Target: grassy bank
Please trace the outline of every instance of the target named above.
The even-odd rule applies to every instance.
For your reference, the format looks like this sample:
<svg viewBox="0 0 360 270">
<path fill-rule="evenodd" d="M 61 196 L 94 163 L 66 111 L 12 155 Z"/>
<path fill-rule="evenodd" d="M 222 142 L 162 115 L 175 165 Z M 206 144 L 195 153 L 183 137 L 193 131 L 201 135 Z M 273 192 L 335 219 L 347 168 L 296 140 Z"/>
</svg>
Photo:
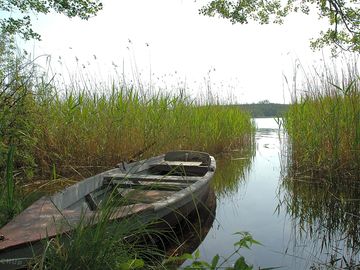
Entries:
<svg viewBox="0 0 360 270">
<path fill-rule="evenodd" d="M 313 77 L 308 77 L 307 82 L 304 87 L 306 90 L 300 96 L 296 98 L 294 103 L 290 108 L 284 120 L 284 124 L 291 140 L 291 168 L 298 172 L 313 176 L 329 179 L 359 179 L 360 173 L 360 89 L 358 72 L 356 66 L 350 66 L 346 70 L 339 74 L 326 67 L 324 72 L 319 72 Z"/>
<path fill-rule="evenodd" d="M 6 154 L 11 144 L 15 146 L 15 159 L 16 169 L 21 170 L 22 175 L 32 179 L 40 177 L 53 178 L 60 176 L 67 177 L 77 174 L 85 175 L 94 174 L 93 170 L 100 170 L 114 165 L 123 160 L 128 161 L 144 158 L 173 149 L 189 149 L 205 151 L 215 154 L 235 148 L 239 148 L 251 142 L 251 133 L 253 129 L 249 115 L 234 108 L 227 108 L 213 104 L 199 105 L 182 95 L 176 96 L 158 94 L 154 96 L 140 96 L 134 88 L 118 87 L 113 85 L 109 94 L 99 94 L 92 92 L 69 92 L 62 96 L 52 89 L 44 89 L 31 95 L 22 109 L 26 112 L 21 120 L 15 117 L 15 121 L 26 121 L 26 126 L 19 128 L 17 136 L 28 140 L 24 148 L 11 135 L 3 137 L 3 153 Z M 2 165 L 6 162 L 3 154 Z"/>
<path fill-rule="evenodd" d="M 36 125 L 39 132 L 35 151 L 36 163 L 43 174 L 48 175 L 55 164 L 59 174 L 68 175 L 71 167 L 78 171 L 85 167 L 102 167 L 111 166 L 122 160 L 128 161 L 147 157 L 173 149 L 189 149 L 205 151 L 215 154 L 249 143 L 252 126 L 248 115 L 236 109 L 226 108 L 213 104 L 199 105 L 182 95 L 174 96 L 159 94 L 148 96 L 142 96 L 132 88 L 112 86 L 109 94 L 92 94 L 88 92 L 67 93 L 63 98 L 56 95 L 42 103 L 38 108 L 39 116 Z"/>
<path fill-rule="evenodd" d="M 181 89 L 175 94 L 164 93 L 160 91 L 148 93 L 143 89 L 139 90 L 133 86 L 114 81 L 108 84 L 94 83 L 92 87 L 88 81 L 84 84 L 73 82 L 60 89 L 54 78 L 40 72 L 36 66 L 21 59 L 12 58 L 5 61 L 0 74 L 0 155 L 0 170 L 6 173 L 0 175 L 0 182 L 3 200 L 1 209 L 12 208 L 8 213 L 1 212 L 2 220 L 9 218 L 21 208 L 15 198 L 23 198 L 24 194 L 45 185 L 53 191 L 62 187 L 65 179 L 79 180 L 111 167 L 122 161 L 138 160 L 174 149 L 188 149 L 206 151 L 214 155 L 233 149 L 241 148 L 252 143 L 253 126 L 249 115 L 236 108 L 227 107 L 217 103 L 202 101 L 201 103 L 189 98 Z"/>
<path fill-rule="evenodd" d="M 0 227 L 29 204 L 41 195 L 59 190 L 64 186 L 110 168 L 122 161 L 140 160 L 173 149 L 187 149 L 205 151 L 214 155 L 234 149 L 242 149 L 252 144 L 254 128 L 248 113 L 210 101 L 199 101 L 191 99 L 181 90 L 174 94 L 139 89 L 116 80 L 108 84 L 89 84 L 89 80 L 83 83 L 76 81 L 60 88 L 55 78 L 40 72 L 37 66 L 13 55 L 5 56 L 0 45 L 0 172 L 0 223 Z M 34 260 L 35 269 L 104 269 L 104 261 L 107 263 L 105 269 L 132 269 L 158 257 L 159 249 L 139 241 L 128 243 L 123 241 L 125 236 L 147 234 L 152 230 L 141 224 L 136 227 L 134 221 L 109 224 L 105 212 L 103 221 L 95 225 L 81 224 L 63 239 L 54 238 L 45 243 L 45 252 Z M 153 231 L 156 236 L 163 233 L 160 231 Z"/>
</svg>

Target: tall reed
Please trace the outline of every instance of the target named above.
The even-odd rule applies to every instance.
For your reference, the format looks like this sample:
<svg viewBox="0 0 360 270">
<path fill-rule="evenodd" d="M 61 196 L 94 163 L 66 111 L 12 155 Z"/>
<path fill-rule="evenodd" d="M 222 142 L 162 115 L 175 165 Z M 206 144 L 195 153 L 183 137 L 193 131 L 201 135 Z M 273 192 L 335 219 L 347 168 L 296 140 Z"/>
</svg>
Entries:
<svg viewBox="0 0 360 270">
<path fill-rule="evenodd" d="M 357 66 L 349 64 L 340 74 L 326 66 L 322 72 L 316 71 L 315 76 L 308 75 L 307 82 L 304 87 L 306 91 L 302 92 L 300 97 L 296 97 L 293 103 L 285 117 L 284 124 L 290 137 L 292 154 L 291 160 L 293 168 L 299 172 L 305 172 L 313 176 L 328 178 L 350 178 L 359 179 L 360 171 L 360 84 Z"/>
<path fill-rule="evenodd" d="M 241 148 L 252 143 L 252 135 L 254 128 L 249 114 L 235 107 L 223 106 L 212 98 L 200 102 L 189 97 L 184 90 L 174 90 L 172 94 L 156 89 L 153 85 L 148 92 L 144 87 L 138 89 L 133 85 L 124 83 L 123 78 L 115 79 L 110 83 L 100 83 L 87 77 L 84 81 L 72 81 L 66 85 L 58 83 L 51 75 L 41 73 L 33 62 L 29 63 L 20 58 L 14 62 L 8 72 L 1 73 L 0 112 L 0 170 L 6 167 L 6 154 L 11 143 L 17 148 L 14 157 L 14 171 L 18 182 L 22 184 L 29 181 L 67 177 L 83 178 L 113 166 L 121 161 L 137 160 L 175 149 L 188 149 L 204 151 L 216 154 L 236 148 Z M 0 175 L 1 183 L 5 180 Z"/>
<path fill-rule="evenodd" d="M 44 175 L 49 175 L 51 169 L 55 163 L 57 174 L 68 176 L 70 171 L 81 171 L 81 174 L 87 174 L 85 169 L 90 167 L 102 169 L 108 166 L 112 166 L 123 160 L 127 161 L 144 158 L 173 149 L 189 149 L 205 151 L 216 154 L 234 148 L 238 148 L 251 143 L 251 135 L 253 128 L 249 115 L 236 108 L 229 108 L 215 104 L 209 104 L 201 105 L 181 94 L 177 95 L 158 93 L 154 95 L 142 95 L 132 87 L 112 84 L 110 93 L 103 93 L 69 90 L 64 96 L 54 90 L 50 96 L 48 88 L 46 96 L 37 95 L 35 100 L 37 115 L 35 122 L 36 132 L 35 160 L 39 171 Z"/>
<path fill-rule="evenodd" d="M 29 262 L 29 266 L 33 269 L 43 270 L 48 269 L 125 269 L 135 269 L 139 268 L 143 269 L 145 264 L 155 266 L 159 266 L 164 255 L 163 251 L 156 246 L 155 242 L 147 241 L 151 235 L 152 239 L 166 234 L 160 229 L 155 229 L 152 226 L 157 224 L 155 220 L 150 221 L 146 224 L 137 216 L 133 216 L 118 220 L 112 218 L 118 210 L 117 206 L 123 203 L 127 204 L 125 200 L 116 191 L 109 192 L 107 200 L 102 201 L 99 209 L 96 214 L 90 217 L 85 215 L 85 211 L 78 221 L 64 219 L 58 222 L 59 233 L 55 238 L 43 240 L 43 251 L 38 254 Z M 65 233 L 61 233 L 62 226 L 72 229 Z M 173 235 L 167 234 L 170 239 Z"/>
</svg>

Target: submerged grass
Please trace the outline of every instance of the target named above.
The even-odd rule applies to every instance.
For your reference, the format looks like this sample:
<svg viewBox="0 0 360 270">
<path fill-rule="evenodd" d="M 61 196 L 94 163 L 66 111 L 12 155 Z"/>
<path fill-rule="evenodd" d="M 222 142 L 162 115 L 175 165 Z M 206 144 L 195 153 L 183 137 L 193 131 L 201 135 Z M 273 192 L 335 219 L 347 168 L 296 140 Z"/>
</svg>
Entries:
<svg viewBox="0 0 360 270">
<path fill-rule="evenodd" d="M 349 67 L 339 75 L 328 67 L 321 73 L 317 71 L 316 75 L 307 78 L 306 89 L 301 95 L 295 99 L 284 119 L 284 124 L 291 140 L 291 159 L 292 167 L 295 171 L 318 177 L 322 177 L 328 179 L 350 178 L 358 180 L 360 175 L 360 84 L 358 71 L 355 64 L 347 66 Z"/>
</svg>

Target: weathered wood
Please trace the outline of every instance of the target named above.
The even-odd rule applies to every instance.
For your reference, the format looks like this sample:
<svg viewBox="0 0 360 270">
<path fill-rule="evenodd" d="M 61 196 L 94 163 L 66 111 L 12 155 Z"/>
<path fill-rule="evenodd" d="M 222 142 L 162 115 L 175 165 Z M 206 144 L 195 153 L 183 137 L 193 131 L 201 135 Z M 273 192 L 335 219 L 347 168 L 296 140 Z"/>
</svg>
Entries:
<svg viewBox="0 0 360 270">
<path fill-rule="evenodd" d="M 164 159 L 166 161 L 184 161 L 188 162 L 193 161 L 199 161 L 201 162 L 203 166 L 209 166 L 211 163 L 211 159 L 208 153 L 195 151 L 190 151 L 184 150 L 182 151 L 175 151 L 166 153 Z"/>
<path fill-rule="evenodd" d="M 196 177 L 202 176 L 208 171 L 208 167 L 196 165 L 191 165 L 194 164 L 201 164 L 201 162 L 189 162 L 189 164 L 186 163 L 188 162 L 184 162 L 185 164 L 178 162 L 175 163 L 179 163 L 177 164 L 170 164 L 175 162 L 165 162 L 167 163 L 157 164 L 150 166 L 149 171 L 154 174 L 160 173 L 161 175 L 172 176 L 172 175 L 179 176 L 189 177 L 194 176 L 198 176 Z"/>
<path fill-rule="evenodd" d="M 104 175 L 104 184 L 108 184 L 114 180 L 135 180 L 142 181 L 161 182 L 188 183 L 194 183 L 200 180 L 201 180 L 201 178 L 197 176 L 179 176 L 163 175 L 165 176 L 157 175 L 132 174 L 115 173 L 111 174 Z"/>
<path fill-rule="evenodd" d="M 175 193 L 177 191 L 170 191 L 150 190 L 144 190 L 132 189 L 129 193 L 128 191 L 124 197 L 124 201 L 131 203 L 131 202 L 144 203 L 151 203 L 168 198 L 169 197 Z"/>
<path fill-rule="evenodd" d="M 143 222 L 151 222 L 154 218 L 165 221 L 172 226 L 172 221 L 176 222 L 178 218 L 173 218 L 175 211 L 184 217 L 197 207 L 198 202 L 207 196 L 210 181 L 213 177 L 216 165 L 214 158 L 205 153 L 189 151 L 177 151 L 144 160 L 122 165 L 121 167 L 113 169 L 86 179 L 75 184 L 50 197 L 43 197 L 26 209 L 6 225 L 0 229 L 0 255 L 1 269 L 13 266 L 6 261 L 22 258 L 31 257 L 35 254 L 40 254 L 43 247 L 42 240 L 70 232 L 81 222 L 87 222 L 84 224 L 97 224 L 102 202 L 107 200 L 110 195 L 116 191 L 129 202 L 115 206 L 109 219 L 121 220 L 135 215 L 140 217 Z M 38 252 L 33 249 L 34 245 L 40 246 Z M 19 265 L 20 269 L 25 265 Z"/>
<path fill-rule="evenodd" d="M 195 167 L 201 166 L 202 162 L 200 161 L 166 161 L 160 164 L 155 164 L 155 166 L 158 165 L 166 165 L 176 167 L 180 167 L 197 166 Z"/>
<path fill-rule="evenodd" d="M 137 189 L 150 190 L 181 190 L 191 185 L 191 183 L 180 183 L 164 182 L 144 181 L 140 181 L 120 180 L 113 180 L 112 179 L 111 184 L 116 185 L 116 187 L 125 188 Z"/>
<path fill-rule="evenodd" d="M 92 195 L 93 194 L 87 194 L 85 197 L 85 201 L 88 203 L 89 207 L 90 210 L 93 211 L 97 210 L 98 208 L 98 206 L 95 201 Z"/>
</svg>

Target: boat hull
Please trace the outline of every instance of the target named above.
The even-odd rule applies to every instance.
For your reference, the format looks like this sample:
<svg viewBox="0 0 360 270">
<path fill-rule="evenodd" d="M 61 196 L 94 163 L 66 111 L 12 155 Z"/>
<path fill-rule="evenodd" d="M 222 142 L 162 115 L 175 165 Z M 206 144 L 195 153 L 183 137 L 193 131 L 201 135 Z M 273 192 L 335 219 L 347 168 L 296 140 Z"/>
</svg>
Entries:
<svg viewBox="0 0 360 270">
<path fill-rule="evenodd" d="M 170 229 L 178 224 L 192 212 L 204 203 L 209 193 L 210 181 L 215 173 L 216 163 L 214 158 L 205 153 L 188 151 L 178 151 L 129 164 L 122 164 L 117 168 L 107 171 L 84 180 L 50 197 L 43 197 L 21 213 L 0 230 L 0 234 L 4 235 L 5 239 L 0 242 L 0 269 L 18 269 L 24 266 L 33 256 L 42 252 L 43 244 L 46 240 L 72 231 L 80 221 L 87 220 L 94 225 L 101 206 L 111 190 L 111 194 L 115 191 L 128 200 L 128 204 L 115 208 L 109 219 L 109 223 L 135 216 L 145 223 L 150 223 L 160 229 Z"/>
</svg>

